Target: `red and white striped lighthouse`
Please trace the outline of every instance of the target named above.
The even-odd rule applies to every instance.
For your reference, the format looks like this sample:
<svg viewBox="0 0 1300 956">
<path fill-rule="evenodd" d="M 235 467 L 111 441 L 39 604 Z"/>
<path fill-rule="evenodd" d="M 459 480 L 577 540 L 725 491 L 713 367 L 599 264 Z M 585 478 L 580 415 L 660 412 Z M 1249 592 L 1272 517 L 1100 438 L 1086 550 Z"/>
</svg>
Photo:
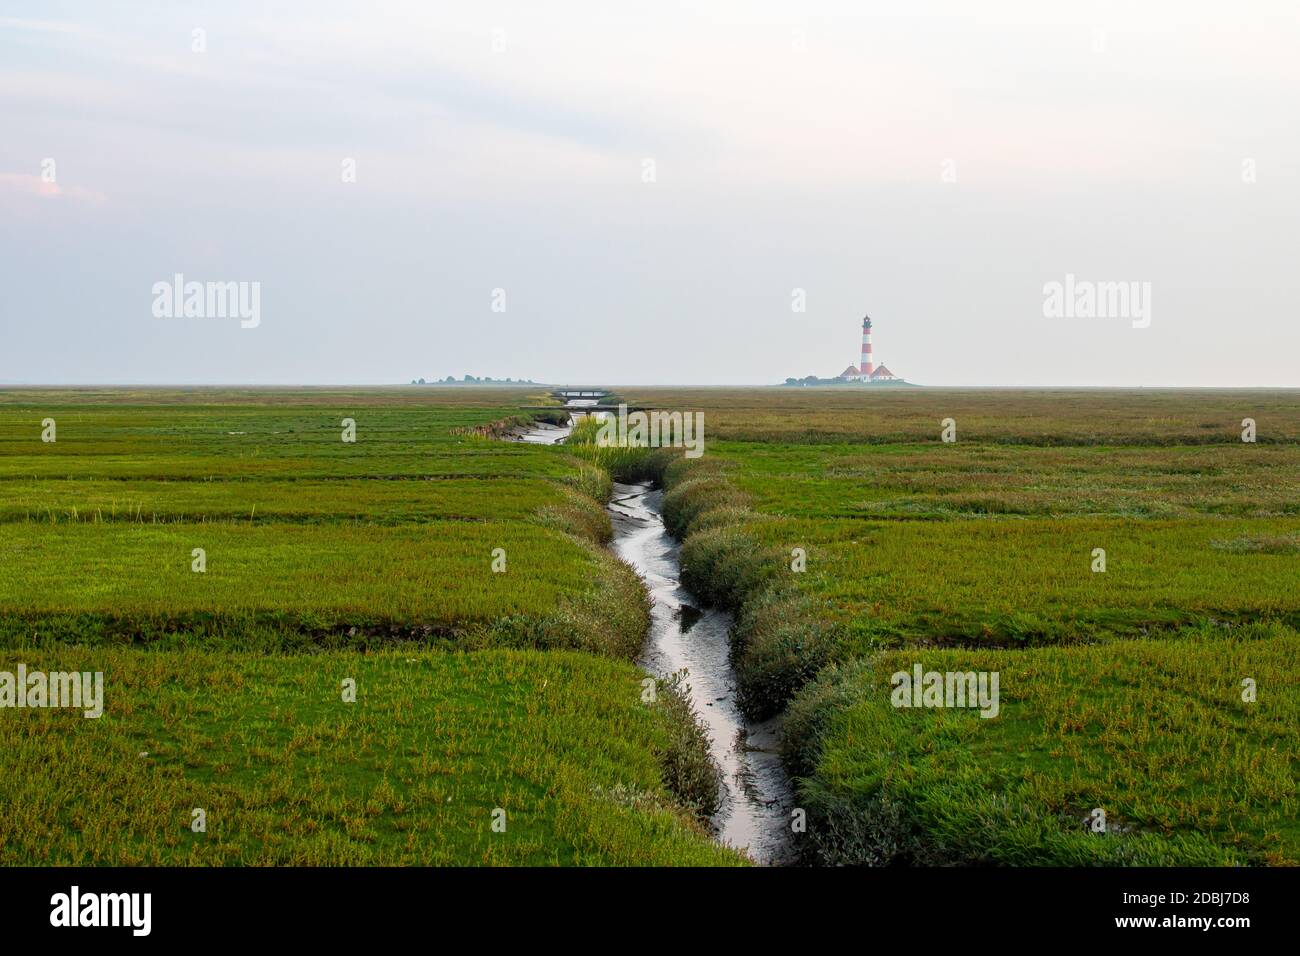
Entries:
<svg viewBox="0 0 1300 956">
<path fill-rule="evenodd" d="M 864 316 L 862 327 L 860 373 L 868 377 L 874 371 L 871 335 L 872 324 L 869 316 Z"/>
</svg>

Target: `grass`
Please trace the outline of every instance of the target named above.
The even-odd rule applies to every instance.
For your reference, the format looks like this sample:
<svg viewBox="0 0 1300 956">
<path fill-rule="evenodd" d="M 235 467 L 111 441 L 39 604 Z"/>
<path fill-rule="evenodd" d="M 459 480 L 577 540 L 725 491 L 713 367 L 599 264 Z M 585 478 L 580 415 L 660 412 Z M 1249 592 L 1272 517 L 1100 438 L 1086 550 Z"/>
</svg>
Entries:
<svg viewBox="0 0 1300 956">
<path fill-rule="evenodd" d="M 361 631 L 363 637 L 441 637 L 461 646 L 478 646 L 485 640 L 513 645 L 582 647 L 631 658 L 639 648 L 647 623 L 635 576 L 600 548 L 546 528 L 522 522 L 444 523 L 431 532 L 425 525 L 407 527 L 266 525 L 0 525 L 0 551 L 7 572 L 0 582 L 0 604 L 6 615 L 0 639 L 48 638 L 82 641 L 216 639 L 246 641 L 266 632 L 305 635 Z M 192 549 L 204 548 L 207 571 L 192 571 Z M 504 550 L 505 572 L 493 572 L 494 548 Z"/>
<path fill-rule="evenodd" d="M 657 470 L 657 463 L 669 460 L 671 449 L 652 449 L 643 445 L 616 444 L 611 442 L 601 443 L 599 432 L 603 422 L 590 414 L 577 419 L 566 442 L 566 449 L 580 459 L 612 476 L 618 481 L 633 482 L 652 480 Z"/>
<path fill-rule="evenodd" d="M 1203 632 L 1174 641 L 1142 641 L 1063 649 L 891 651 L 826 672 L 794 708 L 787 733 L 810 782 L 803 790 L 811 816 L 821 821 L 819 855 L 825 861 L 889 863 L 914 862 L 1021 865 L 1295 865 L 1300 862 L 1300 804 L 1294 784 L 1300 768 L 1294 730 L 1300 720 L 1300 633 L 1275 625 L 1228 638 Z M 895 708 L 890 703 L 890 674 L 921 663 L 923 670 L 1000 672 L 1000 714 L 984 720 L 976 710 Z M 1106 811 L 1107 833 L 1090 832 L 1084 822 L 1096 807 Z M 1243 678 L 1257 682 L 1258 700 L 1243 702 Z M 834 700 L 830 716 L 818 714 L 819 706 Z"/>
<path fill-rule="evenodd" d="M 1243 418 L 1256 420 L 1259 444 L 1300 442 L 1300 405 L 1291 391 L 1254 389 L 1216 390 L 1136 389 L 792 388 L 778 387 L 761 389 L 621 388 L 628 402 L 678 411 L 704 411 L 710 441 L 740 441 L 779 445 L 843 443 L 865 445 L 923 442 L 941 444 L 942 419 L 954 418 L 959 442 L 1039 446 L 1133 445 L 1154 446 L 1240 444 Z"/>
<path fill-rule="evenodd" d="M 350 479 L 265 479 L 252 484 L 241 481 L 129 481 L 96 479 L 74 480 L 12 480 L 6 483 L 6 498 L 0 502 L 0 522 L 78 523 L 198 523 L 229 522 L 421 524 L 443 521 L 515 521 L 527 519 L 545 506 L 566 503 L 562 485 L 548 479 L 482 478 L 439 477 L 423 480 L 389 481 Z"/>
<path fill-rule="evenodd" d="M 643 674 L 630 662 L 643 644 L 649 605 L 637 576 L 607 553 L 609 474 L 560 449 L 490 440 L 523 404 L 541 404 L 535 390 L 418 388 L 386 390 L 25 390 L 0 393 L 0 660 L 37 669 L 103 670 L 107 713 L 97 721 L 52 711 L 0 711 L 0 860 L 6 863 L 209 865 L 731 865 L 744 859 L 715 845 L 698 820 L 718 799 L 700 728 L 673 688 L 664 686 L 655 706 L 641 703 Z M 208 810 L 208 833 L 189 830 L 193 807 Z M 341 702 L 339 681 L 357 680 L 357 703 Z M 57 422 L 57 442 L 40 442 L 41 420 Z M 491 830 L 494 808 L 506 811 L 506 833 Z M 342 419 L 355 420 L 357 441 L 343 442 Z M 195 548 L 203 548 L 206 571 L 193 571 Z"/>
<path fill-rule="evenodd" d="M 370 405 L 369 393 L 357 393 L 351 405 L 269 404 L 274 395 L 263 395 L 264 405 L 172 405 L 172 392 L 155 395 L 158 405 L 91 405 L 50 403 L 37 406 L 0 403 L 0 479 L 85 479 L 147 481 L 206 481 L 336 479 L 340 478 L 397 479 L 461 477 L 482 478 L 563 478 L 572 473 L 573 463 L 545 447 L 489 440 L 472 434 L 473 430 L 509 416 L 513 410 L 504 406 L 434 404 L 418 405 Z M 55 442 L 41 442 L 41 421 L 52 417 L 57 425 Z M 344 442 L 342 421 L 355 421 L 356 441 Z"/>
<path fill-rule="evenodd" d="M 735 465 L 730 479 L 751 498 L 755 509 L 766 514 L 795 517 L 925 519 L 1058 516 L 1138 518 L 1231 517 L 1280 517 L 1300 515 L 1300 445 L 1152 446 L 1104 445 L 1066 448 L 962 442 L 946 445 L 791 445 L 721 442 L 710 447 L 710 454 Z"/>
<path fill-rule="evenodd" d="M 779 579 L 823 604 L 829 617 L 845 624 L 847 640 L 997 643 L 1105 639 L 1205 621 L 1280 619 L 1300 624 L 1300 610 L 1293 594 L 1300 573 L 1291 549 L 1223 546 L 1224 540 L 1252 542 L 1262 523 L 1239 520 L 1128 521 L 1108 518 L 941 522 L 815 521 L 758 522 L 741 527 L 760 548 L 771 548 Z M 1276 540 L 1294 542 L 1300 519 L 1279 519 L 1265 524 Z M 797 546 L 808 552 L 806 573 L 790 573 L 789 554 Z M 1106 572 L 1093 572 L 1093 550 L 1105 550 Z"/>
<path fill-rule="evenodd" d="M 732 865 L 740 856 L 710 843 L 663 782 L 681 731 L 665 709 L 641 703 L 640 671 L 628 663 L 577 653 L 493 650 L 464 654 L 409 649 L 364 655 L 346 652 L 283 656 L 200 650 L 170 651 L 65 647 L 46 651 L 0 652 L 0 668 L 101 670 L 105 675 L 105 715 L 91 721 L 69 711 L 8 711 L 0 721 L 0 751 L 6 785 L 0 792 L 0 861 L 7 865 Z M 207 832 L 191 832 L 195 807 L 207 811 Z M 341 681 L 356 680 L 356 703 L 342 702 Z M 492 830 L 494 809 L 505 810 L 505 833 Z"/>
<path fill-rule="evenodd" d="M 712 439 L 704 459 L 663 466 L 666 522 L 682 539 L 683 581 L 703 600 L 737 611 L 732 637 L 740 705 L 756 718 L 787 711 L 787 758 L 810 820 L 807 859 L 830 864 L 1295 864 L 1300 856 L 1293 783 L 1300 751 L 1294 732 L 1299 523 L 1300 400 L 1285 392 L 1083 392 L 774 389 L 629 391 L 629 399 L 704 413 Z M 881 678 L 918 660 L 937 670 L 995 669 L 1003 673 L 1004 709 L 993 721 L 965 711 L 894 711 Z M 1268 706 L 1242 710 L 1239 680 L 1263 674 L 1272 692 Z M 1084 831 L 1081 817 L 1100 804 L 1119 828 L 1104 838 Z M 1239 440 L 1244 417 L 1269 423 L 1256 445 Z M 939 420 L 957 420 L 959 442 L 940 442 Z M 1105 573 L 1093 571 L 1097 548 L 1105 550 Z"/>
<path fill-rule="evenodd" d="M 52 712 L 0 713 L 0 772 L 15 783 L 0 798 L 0 860 L 176 863 L 732 863 L 740 858 L 716 847 L 693 821 L 718 798 L 693 716 L 666 687 L 659 707 L 641 704 L 635 657 L 647 619 L 641 584 L 604 552 L 610 478 L 662 480 L 666 523 L 682 540 L 683 580 L 700 600 L 731 608 L 739 703 L 754 716 L 786 713 L 786 756 L 808 819 L 807 860 L 832 864 L 1283 865 L 1300 863 L 1296 797 L 1300 587 L 1300 399 L 1283 391 L 851 389 L 621 389 L 630 403 L 706 415 L 706 455 L 596 446 L 591 422 L 564 449 L 489 440 L 525 406 L 548 402 L 537 388 L 377 390 L 0 391 L 0 661 L 105 670 L 109 712 L 97 722 Z M 1000 715 L 890 707 L 888 676 L 920 662 L 926 669 L 999 672 Z M 205 838 L 187 829 L 192 806 L 217 808 Z M 1105 835 L 1087 832 L 1082 818 L 1100 806 L 1113 826 Z M 343 671 L 364 690 L 354 706 L 337 700 Z M 57 419 L 58 443 L 40 442 L 42 418 Z M 507 834 L 488 827 L 493 807 L 507 809 Z M 956 419 L 958 442 L 940 441 L 940 420 Z M 192 548 L 206 548 L 208 572 L 191 572 Z M 1242 418 L 1257 421 L 1259 442 L 1241 442 Z M 342 418 L 356 419 L 358 442 L 340 441 Z M 1244 677 L 1258 682 L 1258 702 L 1240 699 Z M 505 548 L 508 572 L 490 571 L 495 547 Z"/>
</svg>

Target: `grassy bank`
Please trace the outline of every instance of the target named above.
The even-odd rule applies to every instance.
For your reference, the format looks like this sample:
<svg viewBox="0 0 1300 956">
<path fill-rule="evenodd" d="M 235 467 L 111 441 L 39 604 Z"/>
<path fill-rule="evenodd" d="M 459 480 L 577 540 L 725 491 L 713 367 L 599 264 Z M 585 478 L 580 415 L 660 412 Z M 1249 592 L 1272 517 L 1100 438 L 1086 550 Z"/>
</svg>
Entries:
<svg viewBox="0 0 1300 956">
<path fill-rule="evenodd" d="M 1300 862 L 1295 727 L 1300 719 L 1300 688 L 1293 678 L 1300 664 L 1300 634 L 1288 627 L 1245 628 L 1228 639 L 1210 629 L 1185 632 L 1176 640 L 1124 642 L 1100 646 L 1012 651 L 892 651 L 826 670 L 793 706 L 786 728 L 791 761 L 805 782 L 800 795 L 816 825 L 809 851 L 822 862 L 881 865 L 908 863 L 1032 865 L 1295 865 Z M 926 671 L 999 673 L 1001 711 L 991 720 L 970 709 L 920 709 L 891 707 L 891 674 L 912 671 L 917 663 Z M 1243 701 L 1244 678 L 1257 682 L 1258 700 Z M 1105 811 L 1105 833 L 1089 828 L 1097 808 Z"/>
<path fill-rule="evenodd" d="M 732 636 L 740 704 L 754 717 L 787 712 L 787 757 L 810 822 L 807 857 L 822 863 L 1174 864 L 1293 863 L 1298 859 L 1292 788 L 1300 747 L 1284 728 L 1295 712 L 1296 560 L 1300 556 L 1295 431 L 1300 402 L 1283 393 L 978 393 L 801 394 L 752 391 L 638 393 L 706 413 L 714 440 L 701 460 L 665 467 L 665 521 L 682 540 L 683 583 L 703 599 L 738 613 Z M 928 670 L 998 670 L 1003 676 L 1004 710 L 989 721 L 970 711 L 894 709 L 887 694 L 889 674 L 921 662 Z M 1247 444 L 1225 423 L 1233 416 L 1270 421 L 1272 444 Z M 1239 681 L 1263 674 L 1272 691 L 1269 708 L 1246 706 Z M 945 444 L 925 418 L 945 407 L 964 438 Z M 1082 817 L 1100 806 L 1115 826 L 1104 838 L 1086 830 Z"/>
<path fill-rule="evenodd" d="M 0 798 L 0 858 L 9 863 L 244 865 L 281 864 L 734 864 L 743 859 L 715 846 L 698 821 L 717 801 L 716 781 L 690 708 L 666 685 L 651 704 L 634 665 L 648 622 L 647 598 L 637 576 L 607 552 L 609 475 L 563 450 L 481 437 L 523 398 L 504 390 L 421 389 L 372 392 L 328 390 L 95 393 L 37 390 L 0 394 L 0 666 L 104 671 L 105 715 L 94 721 L 60 711 L 0 711 L 0 774 L 13 783 Z M 189 829 L 195 806 L 209 813 L 206 834 Z M 46 416 L 57 420 L 57 441 L 39 440 Z M 356 680 L 356 702 L 341 700 L 342 680 Z M 491 828 L 497 808 L 505 812 L 505 832 Z"/>
<path fill-rule="evenodd" d="M 8 556 L 0 596 L 7 620 L 0 632 L 83 642 L 113 637 L 146 641 L 160 634 L 237 635 L 280 630 L 305 634 L 355 632 L 376 637 L 436 635 L 443 639 L 573 647 L 630 657 L 636 653 L 647 623 L 645 601 L 634 576 L 597 545 L 527 522 L 445 523 L 432 540 L 426 527 L 167 525 L 0 525 L 0 549 Z M 193 571 L 192 548 L 205 549 L 206 572 Z M 492 571 L 496 549 L 504 551 L 505 571 Z"/>
<path fill-rule="evenodd" d="M 664 783 L 668 772 L 683 765 L 680 715 L 642 701 L 641 673 L 628 663 L 577 653 L 494 650 L 466 654 L 407 649 L 397 653 L 288 655 L 64 647 L 39 651 L 0 651 L 0 667 L 104 671 L 106 713 L 96 721 L 68 711 L 8 712 L 0 724 L 0 752 L 7 784 L 0 795 L 0 861 L 7 865 L 728 865 L 741 858 L 712 844 Z M 206 811 L 206 833 L 191 830 L 195 807 Z M 355 680 L 356 702 L 343 701 L 342 681 Z M 504 832 L 492 829 L 496 810 L 504 811 Z"/>
</svg>

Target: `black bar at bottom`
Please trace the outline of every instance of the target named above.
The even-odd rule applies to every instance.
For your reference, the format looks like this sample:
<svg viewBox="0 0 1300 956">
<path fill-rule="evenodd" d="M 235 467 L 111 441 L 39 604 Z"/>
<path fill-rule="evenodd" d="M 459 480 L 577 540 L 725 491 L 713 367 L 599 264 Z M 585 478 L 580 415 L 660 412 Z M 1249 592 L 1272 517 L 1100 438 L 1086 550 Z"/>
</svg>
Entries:
<svg viewBox="0 0 1300 956">
<path fill-rule="evenodd" d="M 0 925 L 6 943 L 34 936 L 92 939 L 205 943 L 287 941 L 331 946 L 429 934 L 450 945 L 449 931 L 496 942 L 504 935 L 554 941 L 555 937 L 611 942 L 610 924 L 650 941 L 660 934 L 715 932 L 723 939 L 784 929 L 797 932 L 847 931 L 862 942 L 906 936 L 937 941 L 1039 939 L 1047 931 L 1054 942 L 1101 936 L 1186 939 L 1194 935 L 1224 943 L 1257 930 L 1280 932 L 1294 925 L 1300 871 L 1279 869 L 902 869 L 868 870 L 791 868 L 738 870 L 188 869 L 0 869 Z M 116 895 L 148 893 L 148 936 L 143 935 L 144 898 Z M 71 922 L 111 921 L 116 913 L 118 926 L 71 926 Z M 72 918 L 74 885 L 78 914 Z"/>
</svg>

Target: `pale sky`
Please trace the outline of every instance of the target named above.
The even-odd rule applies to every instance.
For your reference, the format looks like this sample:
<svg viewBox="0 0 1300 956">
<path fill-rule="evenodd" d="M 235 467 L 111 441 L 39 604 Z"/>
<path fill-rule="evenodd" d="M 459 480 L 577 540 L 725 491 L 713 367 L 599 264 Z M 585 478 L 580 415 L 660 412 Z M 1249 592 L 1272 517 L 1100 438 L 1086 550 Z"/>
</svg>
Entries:
<svg viewBox="0 0 1300 956">
<path fill-rule="evenodd" d="M 876 358 L 912 382 L 939 385 L 1300 385 L 1300 9 L 1295 2 L 788 2 L 130 3 L 3 0 L 0 12 L 0 383 L 394 383 L 466 373 L 570 383 L 755 384 L 839 371 L 857 359 L 861 315 L 873 316 Z M 260 283 L 260 319 L 155 317 L 153 285 L 180 273 L 189 281 Z M 1045 317 L 1045 283 L 1149 282 L 1149 327 L 1127 317 Z"/>
</svg>

